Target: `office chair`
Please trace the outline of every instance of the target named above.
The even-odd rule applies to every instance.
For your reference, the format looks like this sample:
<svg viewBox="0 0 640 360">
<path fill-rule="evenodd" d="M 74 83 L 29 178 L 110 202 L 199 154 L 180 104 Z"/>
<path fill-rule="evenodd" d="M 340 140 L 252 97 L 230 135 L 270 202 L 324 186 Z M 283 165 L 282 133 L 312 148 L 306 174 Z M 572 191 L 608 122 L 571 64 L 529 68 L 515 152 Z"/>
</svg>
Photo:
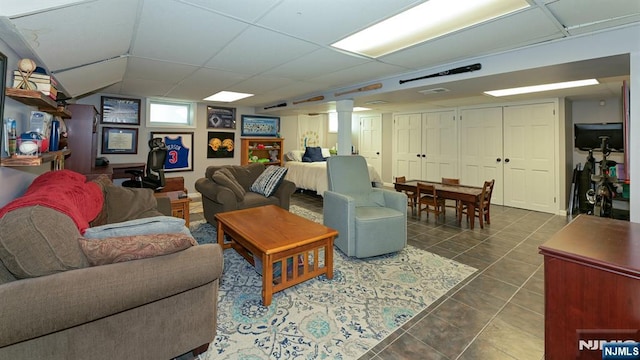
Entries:
<svg viewBox="0 0 640 360">
<path fill-rule="evenodd" d="M 167 149 L 165 144 L 161 138 L 154 138 L 149 141 L 150 150 L 148 155 L 147 162 L 144 172 L 144 177 L 142 171 L 138 170 L 126 170 L 125 172 L 133 175 L 131 180 L 124 181 L 121 185 L 126 187 L 147 188 L 153 189 L 155 191 L 160 191 L 165 185 L 165 181 L 164 166 L 167 155 Z"/>
</svg>

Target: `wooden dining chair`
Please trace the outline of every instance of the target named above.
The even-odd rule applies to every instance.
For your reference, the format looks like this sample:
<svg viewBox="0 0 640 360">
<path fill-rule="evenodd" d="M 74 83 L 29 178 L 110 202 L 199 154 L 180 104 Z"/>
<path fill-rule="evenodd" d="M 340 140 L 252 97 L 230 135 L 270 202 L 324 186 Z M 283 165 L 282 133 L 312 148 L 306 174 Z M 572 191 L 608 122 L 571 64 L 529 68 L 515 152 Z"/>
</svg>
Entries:
<svg viewBox="0 0 640 360">
<path fill-rule="evenodd" d="M 416 192 L 412 191 L 404 190 L 406 191 L 402 191 L 407 195 L 407 204 L 412 210 L 412 214 L 415 214 L 416 210 Z M 404 176 L 399 176 L 395 178 L 395 183 L 406 183 L 406 177 Z"/>
<path fill-rule="evenodd" d="M 475 209 L 474 214 L 469 214 L 468 207 L 465 205 L 460 206 L 458 217 L 458 224 L 461 224 L 462 215 L 466 213 L 468 222 L 470 216 L 478 216 L 480 226 L 482 230 L 484 227 L 484 222 L 490 225 L 490 207 L 491 197 L 493 189 L 495 182 L 495 178 L 490 181 L 485 181 L 484 183 L 482 192 L 479 201 L 475 205 Z"/>
<path fill-rule="evenodd" d="M 422 218 L 421 217 L 421 213 L 423 210 L 427 212 L 427 220 L 429 217 L 429 213 L 433 211 L 436 216 L 436 220 L 443 211 L 444 207 L 443 199 L 438 198 L 435 187 L 429 184 L 418 182 L 417 185 L 417 201 L 418 219 Z"/>
<path fill-rule="evenodd" d="M 444 178 L 444 176 L 440 182 L 444 185 L 459 185 L 461 181 L 457 178 Z M 459 208 L 461 204 L 458 200 L 451 200 L 455 202 L 452 205 L 450 200 L 448 205 L 447 206 L 447 201 L 445 199 L 445 208 L 447 207 L 451 208 L 455 208 L 456 213 L 456 217 L 457 217 Z"/>
</svg>

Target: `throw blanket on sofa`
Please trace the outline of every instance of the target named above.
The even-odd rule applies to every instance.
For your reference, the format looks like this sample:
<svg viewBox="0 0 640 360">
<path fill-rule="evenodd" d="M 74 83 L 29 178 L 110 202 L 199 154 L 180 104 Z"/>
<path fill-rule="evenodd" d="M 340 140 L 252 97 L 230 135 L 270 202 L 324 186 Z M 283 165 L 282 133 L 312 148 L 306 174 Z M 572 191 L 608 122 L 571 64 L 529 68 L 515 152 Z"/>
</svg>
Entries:
<svg viewBox="0 0 640 360">
<path fill-rule="evenodd" d="M 0 209 L 0 218 L 10 211 L 18 208 L 38 205 L 54 209 L 67 215 L 73 220 L 81 234 L 89 227 L 89 222 L 98 216 L 102 209 L 104 200 L 101 188 L 95 182 L 86 182 L 86 176 L 69 170 L 47 172 L 37 177 L 28 188 L 23 196 L 19 197 Z"/>
</svg>

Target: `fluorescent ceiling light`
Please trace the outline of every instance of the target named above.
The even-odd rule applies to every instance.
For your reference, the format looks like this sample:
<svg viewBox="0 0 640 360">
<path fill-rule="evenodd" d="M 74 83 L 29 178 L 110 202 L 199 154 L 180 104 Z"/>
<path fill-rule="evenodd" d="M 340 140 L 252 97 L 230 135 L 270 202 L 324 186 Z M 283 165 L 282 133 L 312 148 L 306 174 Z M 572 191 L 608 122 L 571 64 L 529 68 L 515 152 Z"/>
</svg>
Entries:
<svg viewBox="0 0 640 360">
<path fill-rule="evenodd" d="M 599 84 L 599 82 L 595 79 L 587 79 L 583 80 L 546 84 L 538 85 L 514 88 L 488 91 L 485 91 L 484 93 L 495 97 L 506 96 L 545 91 L 555 90 L 569 88 L 587 86 Z"/>
<path fill-rule="evenodd" d="M 394 52 L 425 41 L 487 21 L 530 6 L 526 0 L 430 0 L 332 44 L 334 47 L 375 58 Z"/>
<path fill-rule="evenodd" d="M 371 110 L 370 108 L 362 107 L 354 107 L 353 110 L 353 112 L 366 111 Z"/>
<path fill-rule="evenodd" d="M 208 101 L 229 102 L 236 101 L 245 98 L 255 95 L 253 94 L 243 93 L 226 91 L 222 91 L 208 97 L 202 100 Z"/>
</svg>

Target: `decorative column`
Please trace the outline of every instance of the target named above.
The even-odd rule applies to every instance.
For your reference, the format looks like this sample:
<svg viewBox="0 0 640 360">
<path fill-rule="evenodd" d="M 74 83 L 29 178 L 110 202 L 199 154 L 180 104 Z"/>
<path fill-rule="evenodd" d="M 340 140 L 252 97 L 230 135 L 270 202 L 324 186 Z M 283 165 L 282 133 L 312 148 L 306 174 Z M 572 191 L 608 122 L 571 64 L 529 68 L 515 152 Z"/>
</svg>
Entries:
<svg viewBox="0 0 640 360">
<path fill-rule="evenodd" d="M 336 102 L 336 107 L 338 118 L 338 155 L 351 155 L 352 139 L 351 133 L 352 123 L 353 100 L 349 99 L 347 100 L 340 100 Z"/>
</svg>

